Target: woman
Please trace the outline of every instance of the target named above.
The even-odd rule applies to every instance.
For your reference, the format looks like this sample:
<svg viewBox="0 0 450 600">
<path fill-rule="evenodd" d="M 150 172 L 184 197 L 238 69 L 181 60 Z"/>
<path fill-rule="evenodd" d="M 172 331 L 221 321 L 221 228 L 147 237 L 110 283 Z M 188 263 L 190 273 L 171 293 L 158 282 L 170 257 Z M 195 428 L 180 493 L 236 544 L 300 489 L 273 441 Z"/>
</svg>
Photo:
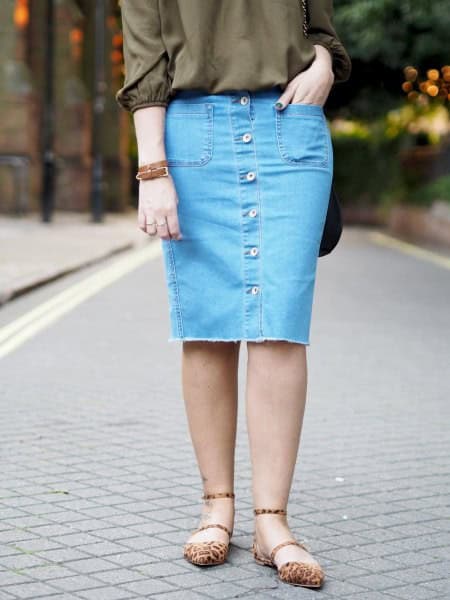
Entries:
<svg viewBox="0 0 450 600">
<path fill-rule="evenodd" d="M 121 0 L 126 81 L 115 97 L 120 105 L 134 115 L 139 158 L 139 228 L 161 239 L 169 301 L 172 340 L 182 340 L 182 385 L 190 432 L 203 483 L 203 504 L 199 528 L 185 541 L 184 558 L 197 565 L 221 564 L 227 559 L 234 518 L 234 458 L 237 410 L 237 375 L 240 340 L 248 342 L 246 406 L 252 465 L 255 526 L 252 550 L 256 562 L 276 568 L 280 579 L 294 585 L 320 587 L 325 576 L 319 564 L 289 529 L 286 510 L 298 449 L 306 399 L 307 369 L 306 359 L 317 258 L 330 192 L 333 164 L 331 141 L 323 107 L 332 86 L 349 78 L 351 62 L 332 25 L 332 1 L 323 0 L 269 0 L 189 0 Z"/>
</svg>

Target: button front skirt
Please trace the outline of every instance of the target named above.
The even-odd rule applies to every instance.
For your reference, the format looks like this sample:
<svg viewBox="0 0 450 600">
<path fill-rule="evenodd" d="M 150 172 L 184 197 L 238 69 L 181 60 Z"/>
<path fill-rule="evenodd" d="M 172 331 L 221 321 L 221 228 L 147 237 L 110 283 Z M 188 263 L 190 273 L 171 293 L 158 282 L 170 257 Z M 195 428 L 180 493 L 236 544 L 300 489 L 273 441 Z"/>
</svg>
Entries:
<svg viewBox="0 0 450 600">
<path fill-rule="evenodd" d="M 171 330 L 169 340 L 249 341 L 282 340 L 309 345 L 311 319 L 318 254 L 328 205 L 333 169 L 333 157 L 330 133 L 322 108 L 318 105 L 290 104 L 280 112 L 273 106 L 282 92 L 279 86 L 255 92 L 240 90 L 211 95 L 200 90 L 182 90 L 172 100 L 166 110 L 165 141 L 167 159 L 178 197 L 178 216 L 183 239 L 161 240 L 165 269 Z"/>
</svg>

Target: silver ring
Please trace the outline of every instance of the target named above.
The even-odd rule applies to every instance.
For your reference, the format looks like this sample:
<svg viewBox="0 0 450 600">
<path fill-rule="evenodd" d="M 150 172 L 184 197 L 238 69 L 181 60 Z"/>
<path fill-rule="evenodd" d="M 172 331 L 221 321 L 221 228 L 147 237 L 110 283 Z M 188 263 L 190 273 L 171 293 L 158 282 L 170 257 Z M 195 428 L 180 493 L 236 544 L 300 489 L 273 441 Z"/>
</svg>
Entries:
<svg viewBox="0 0 450 600">
<path fill-rule="evenodd" d="M 167 225 L 167 221 L 165 219 L 164 222 L 157 223 L 157 227 L 159 226 L 163 226 Z"/>
<path fill-rule="evenodd" d="M 155 225 L 156 221 L 147 221 L 146 223 L 147 227 L 149 225 Z"/>
</svg>

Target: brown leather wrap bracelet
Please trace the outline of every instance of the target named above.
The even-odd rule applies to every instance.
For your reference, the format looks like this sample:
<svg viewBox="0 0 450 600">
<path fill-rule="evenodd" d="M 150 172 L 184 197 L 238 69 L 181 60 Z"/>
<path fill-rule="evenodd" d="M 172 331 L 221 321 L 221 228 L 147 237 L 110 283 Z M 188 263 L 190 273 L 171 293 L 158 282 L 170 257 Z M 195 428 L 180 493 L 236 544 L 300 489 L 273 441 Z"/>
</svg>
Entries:
<svg viewBox="0 0 450 600">
<path fill-rule="evenodd" d="M 153 179 L 159 177 L 166 177 L 169 175 L 168 166 L 168 160 L 161 160 L 148 164 L 140 166 L 136 175 L 136 179 L 141 180 Z"/>
</svg>

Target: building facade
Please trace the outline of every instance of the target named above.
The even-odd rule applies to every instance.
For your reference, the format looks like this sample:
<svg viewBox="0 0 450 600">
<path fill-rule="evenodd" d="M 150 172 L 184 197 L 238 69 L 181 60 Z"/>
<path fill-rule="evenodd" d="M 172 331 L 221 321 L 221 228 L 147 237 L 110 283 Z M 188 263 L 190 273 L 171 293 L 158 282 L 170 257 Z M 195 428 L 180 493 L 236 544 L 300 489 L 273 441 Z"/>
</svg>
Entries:
<svg viewBox="0 0 450 600">
<path fill-rule="evenodd" d="M 123 79 L 123 64 L 119 6 L 116 0 L 1 0 L 0 12 L 0 212 L 10 214 L 39 211 L 42 203 L 46 165 L 50 163 L 53 193 L 53 207 L 58 210 L 90 211 L 92 199 L 92 176 L 95 150 L 102 158 L 102 202 L 104 211 L 121 211 L 133 203 L 132 161 L 136 151 L 133 138 L 131 117 L 117 105 L 114 96 Z M 95 67 L 96 41 L 96 1 L 104 2 L 104 30 L 100 39 L 104 40 L 104 70 L 101 119 L 94 128 L 93 104 L 99 101 Z M 52 57 L 49 61 L 49 49 L 52 45 Z M 53 16 L 49 27 L 49 16 L 52 12 Z"/>
</svg>

